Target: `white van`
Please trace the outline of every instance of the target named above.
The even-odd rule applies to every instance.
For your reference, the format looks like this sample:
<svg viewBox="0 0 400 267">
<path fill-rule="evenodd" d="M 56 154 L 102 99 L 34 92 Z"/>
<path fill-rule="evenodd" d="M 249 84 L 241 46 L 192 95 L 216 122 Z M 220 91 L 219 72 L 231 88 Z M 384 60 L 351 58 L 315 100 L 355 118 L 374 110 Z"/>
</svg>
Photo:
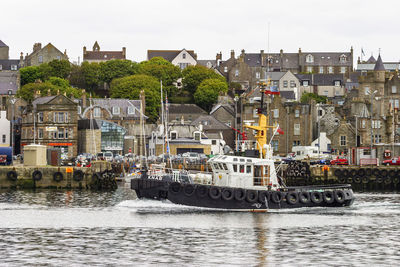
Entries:
<svg viewBox="0 0 400 267">
<path fill-rule="evenodd" d="M 107 161 L 112 161 L 113 159 L 113 153 L 108 151 L 106 152 L 104 152 L 104 159 Z"/>
</svg>

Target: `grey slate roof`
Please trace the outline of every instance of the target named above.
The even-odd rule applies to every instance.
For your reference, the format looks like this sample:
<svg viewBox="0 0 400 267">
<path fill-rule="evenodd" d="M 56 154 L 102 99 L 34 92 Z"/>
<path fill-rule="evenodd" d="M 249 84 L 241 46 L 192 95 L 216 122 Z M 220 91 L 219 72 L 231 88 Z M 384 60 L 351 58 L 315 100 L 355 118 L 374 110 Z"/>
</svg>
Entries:
<svg viewBox="0 0 400 267">
<path fill-rule="evenodd" d="M 313 76 L 313 80 L 312 84 L 315 85 L 325 86 L 334 85 L 334 82 L 337 81 L 341 81 L 341 85 L 343 85 L 344 78 L 343 74 L 314 74 Z"/>
<path fill-rule="evenodd" d="M 0 47 L 8 47 L 4 42 L 0 40 Z"/>
<path fill-rule="evenodd" d="M 149 60 L 154 57 L 161 57 L 171 62 L 183 49 L 181 50 L 148 50 L 147 53 L 147 59 Z M 185 50 L 194 58 L 196 58 L 196 56 L 193 50 Z"/>
<path fill-rule="evenodd" d="M 55 96 L 49 96 L 39 97 L 35 99 L 32 102 L 32 104 L 35 108 L 38 105 L 47 103 L 52 100 L 56 97 L 57 97 L 57 95 Z"/>
<path fill-rule="evenodd" d="M 210 115 L 201 115 L 190 124 L 197 127 L 200 124 L 202 124 L 204 130 L 228 130 L 232 129 L 225 124 L 221 122 L 212 116 Z"/>
<path fill-rule="evenodd" d="M 379 55 L 374 68 L 374 71 L 385 71 L 385 68 L 382 61 L 380 54 Z"/>
<path fill-rule="evenodd" d="M 217 63 L 216 60 L 197 60 L 197 64 L 200 65 L 207 67 L 208 67 L 207 64 L 209 61 L 211 64 L 211 68 L 215 68 Z"/>
<path fill-rule="evenodd" d="M 376 63 L 376 59 L 371 55 L 371 56 L 367 61 L 367 63 Z"/>
<path fill-rule="evenodd" d="M 303 80 L 310 81 L 311 83 L 312 79 L 312 74 L 295 74 L 295 75 L 299 80 L 300 81 L 305 81 Z"/>
<path fill-rule="evenodd" d="M 219 108 L 223 108 L 224 109 L 233 116 L 235 115 L 234 109 L 229 105 L 227 104 L 219 104 L 215 105 L 212 109 L 210 113 L 210 115 L 217 111 Z"/>
<path fill-rule="evenodd" d="M 0 65 L 3 67 L 0 69 L 5 70 L 11 70 L 11 66 L 14 65 L 18 66 L 17 67 L 17 71 L 20 67 L 20 60 L 11 60 L 13 59 L 9 60 L 5 59 L 6 60 L 0 60 Z"/>
<path fill-rule="evenodd" d="M 12 90 L 14 95 L 15 95 L 18 88 L 18 85 L 17 72 L 0 71 L 0 93 L 1 95 L 5 95 L 8 94 L 8 90 Z"/>
<path fill-rule="evenodd" d="M 170 115 L 173 114 L 206 114 L 208 113 L 196 105 L 194 104 L 169 104 L 168 107 L 168 111 Z"/>
<path fill-rule="evenodd" d="M 294 91 L 280 91 L 280 93 L 281 97 L 286 99 L 289 100 L 294 100 L 295 98 L 295 96 Z"/>
<path fill-rule="evenodd" d="M 278 81 L 283 77 L 286 72 L 267 72 L 266 75 L 268 77 L 273 81 Z"/>
<path fill-rule="evenodd" d="M 335 65 L 348 66 L 352 66 L 352 62 L 351 53 L 349 52 L 316 52 L 318 53 L 310 52 L 302 52 L 300 56 L 300 64 L 303 64 L 311 66 L 331 66 Z M 306 63 L 306 56 L 310 54 L 314 57 L 314 61 L 311 63 Z M 340 62 L 340 57 L 344 54 L 347 58 L 346 62 Z"/>
<path fill-rule="evenodd" d="M 140 113 L 135 110 L 134 114 L 128 114 L 128 107 L 133 106 L 139 111 L 140 111 L 140 100 L 119 99 L 107 98 L 93 98 L 92 100 L 91 98 L 92 106 L 99 106 L 108 110 L 112 113 L 112 107 L 120 107 L 120 114 L 113 114 L 113 116 L 120 117 L 140 117 Z"/>
</svg>

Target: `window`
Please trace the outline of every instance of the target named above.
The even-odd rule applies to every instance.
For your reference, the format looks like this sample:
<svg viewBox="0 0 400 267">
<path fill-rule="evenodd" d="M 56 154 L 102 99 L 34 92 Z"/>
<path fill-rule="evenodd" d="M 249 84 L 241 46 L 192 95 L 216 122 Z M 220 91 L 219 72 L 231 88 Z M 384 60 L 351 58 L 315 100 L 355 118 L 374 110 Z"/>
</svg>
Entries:
<svg viewBox="0 0 400 267">
<path fill-rule="evenodd" d="M 306 80 L 304 81 L 303 82 L 303 86 L 308 87 L 309 86 L 309 82 L 310 81 Z"/>
<path fill-rule="evenodd" d="M 340 136 L 340 146 L 346 146 L 346 136 Z"/>
<path fill-rule="evenodd" d="M 64 133 L 65 140 L 66 139 L 68 139 L 68 134 L 69 136 L 68 132 L 69 134 L 68 128 L 65 128 Z"/>
<path fill-rule="evenodd" d="M 182 70 L 189 66 L 189 63 L 179 63 L 180 70 L 181 68 Z"/>
<path fill-rule="evenodd" d="M 296 87 L 296 85 L 295 81 L 291 80 L 290 83 L 290 87 L 292 88 Z"/>
<path fill-rule="evenodd" d="M 0 65 L 0 70 L 2 70 L 2 65 Z"/>
<path fill-rule="evenodd" d="M 338 81 L 334 81 L 334 86 L 341 86 L 341 81 L 340 80 Z"/>
<path fill-rule="evenodd" d="M 279 109 L 274 109 L 273 112 L 273 118 L 279 118 Z"/>
<path fill-rule="evenodd" d="M 40 128 L 38 130 L 38 137 L 39 139 L 43 139 L 43 130 L 44 129 Z"/>
<path fill-rule="evenodd" d="M 251 166 L 247 165 L 246 166 L 246 173 L 251 173 Z"/>
<path fill-rule="evenodd" d="M 324 73 L 324 67 L 322 66 L 319 67 L 319 72 L 320 74 Z"/>
<path fill-rule="evenodd" d="M 12 71 L 16 71 L 17 69 L 17 65 L 11 65 L 11 69 Z"/>
<path fill-rule="evenodd" d="M 237 165 L 235 164 L 233 164 L 233 170 L 234 172 L 238 172 Z"/>
<path fill-rule="evenodd" d="M 299 140 L 295 140 L 294 142 L 293 140 L 293 146 L 300 146 L 301 144 Z"/>
<path fill-rule="evenodd" d="M 308 73 L 312 73 L 313 71 L 313 67 L 309 66 L 308 65 L 307 70 Z"/>
<path fill-rule="evenodd" d="M 382 141 L 382 136 L 380 135 L 375 135 L 374 138 L 375 139 L 374 142 L 377 143 L 381 143 Z"/>
<path fill-rule="evenodd" d="M 279 141 L 277 140 L 272 140 L 271 143 L 271 145 L 273 149 L 273 151 L 278 151 Z"/>
<path fill-rule="evenodd" d="M 4 133 L 2 136 L 2 142 L 3 144 L 6 143 L 6 136 Z"/>
<path fill-rule="evenodd" d="M 256 72 L 256 78 L 259 79 L 260 77 L 260 72 Z"/>
<path fill-rule="evenodd" d="M 362 128 L 366 128 L 366 120 L 362 120 L 361 127 Z"/>
<path fill-rule="evenodd" d="M 324 96 L 328 96 L 329 95 L 329 91 L 328 90 L 324 90 L 323 93 Z"/>
<path fill-rule="evenodd" d="M 253 117 L 256 118 L 258 117 L 258 109 L 253 109 Z"/>
<path fill-rule="evenodd" d="M 313 63 L 314 62 L 313 57 L 313 56 L 309 54 L 309 55 L 306 56 L 306 63 Z"/>
<path fill-rule="evenodd" d="M 183 53 L 182 56 L 183 59 L 186 59 L 186 53 Z"/>
<path fill-rule="evenodd" d="M 380 129 L 381 127 L 381 121 L 379 120 L 372 120 L 372 128 L 375 129 Z"/>
<path fill-rule="evenodd" d="M 172 131 L 171 130 L 170 135 L 171 140 L 173 140 L 177 139 L 177 132 L 176 131 Z"/>
<path fill-rule="evenodd" d="M 64 113 L 63 112 L 59 112 L 58 115 L 58 122 L 60 123 L 64 123 Z"/>
<path fill-rule="evenodd" d="M 43 63 L 43 56 L 41 55 L 39 56 L 38 57 L 38 61 L 39 63 Z"/>
<path fill-rule="evenodd" d="M 365 95 L 369 95 L 370 90 L 369 87 L 364 87 L 364 93 Z"/>
<path fill-rule="evenodd" d="M 127 110 L 128 115 L 130 115 L 134 114 L 134 107 L 133 106 L 129 106 Z"/>
<path fill-rule="evenodd" d="M 397 93 L 397 88 L 394 84 L 391 88 L 392 88 L 392 92 L 393 94 Z"/>
<path fill-rule="evenodd" d="M 118 107 L 114 107 L 116 106 L 112 107 L 112 113 L 115 115 L 120 114 L 120 108 Z"/>
<path fill-rule="evenodd" d="M 294 124 L 294 133 L 292 134 L 296 135 L 300 135 L 300 124 Z"/>
<path fill-rule="evenodd" d="M 216 145 L 217 141 L 216 143 L 216 140 L 212 140 L 212 145 Z"/>
<path fill-rule="evenodd" d="M 93 110 L 93 115 L 96 119 L 97 118 L 101 117 L 101 111 L 99 107 L 95 107 Z"/>
<path fill-rule="evenodd" d="M 341 63 L 345 63 L 347 61 L 347 57 L 345 55 L 341 55 L 339 60 Z"/>
<path fill-rule="evenodd" d="M 59 128 L 58 131 L 58 139 L 64 139 L 64 128 Z"/>
<path fill-rule="evenodd" d="M 283 86 L 284 88 L 288 88 L 288 81 L 283 81 Z"/>
<path fill-rule="evenodd" d="M 346 73 L 346 67 L 341 67 L 340 69 L 340 73 Z"/>
<path fill-rule="evenodd" d="M 328 68 L 328 73 L 332 74 L 333 72 L 333 68 L 334 67 L 330 66 Z"/>
<path fill-rule="evenodd" d="M 194 132 L 194 139 L 198 141 L 200 141 L 201 137 L 201 133 L 199 132 Z"/>
<path fill-rule="evenodd" d="M 295 117 L 299 117 L 300 113 L 300 111 L 301 110 L 297 109 L 295 111 Z"/>
<path fill-rule="evenodd" d="M 227 68 L 225 65 L 224 70 L 225 73 L 228 72 L 228 66 Z"/>
<path fill-rule="evenodd" d="M 77 108 L 77 114 L 81 114 L 82 108 L 83 107 L 79 106 Z"/>
<path fill-rule="evenodd" d="M 38 115 L 38 122 L 43 122 L 43 112 L 39 112 Z"/>
<path fill-rule="evenodd" d="M 235 77 L 238 77 L 239 75 L 239 70 L 235 70 Z"/>
<path fill-rule="evenodd" d="M 61 60 L 61 56 L 58 55 L 56 58 L 58 59 L 56 60 Z"/>
</svg>

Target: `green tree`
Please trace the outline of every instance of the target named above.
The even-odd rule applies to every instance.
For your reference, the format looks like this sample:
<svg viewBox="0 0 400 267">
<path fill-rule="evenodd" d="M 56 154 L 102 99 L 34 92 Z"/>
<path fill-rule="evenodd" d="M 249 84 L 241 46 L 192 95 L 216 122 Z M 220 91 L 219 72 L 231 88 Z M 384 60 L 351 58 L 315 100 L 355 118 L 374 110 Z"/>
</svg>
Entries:
<svg viewBox="0 0 400 267">
<path fill-rule="evenodd" d="M 320 96 L 314 93 L 303 93 L 300 99 L 300 102 L 303 103 L 309 103 L 312 99 L 316 101 L 318 103 L 326 103 L 327 101 L 327 97 L 325 96 Z"/>
<path fill-rule="evenodd" d="M 21 86 L 22 86 L 29 83 L 33 83 L 37 80 L 42 80 L 43 78 L 42 74 L 39 67 L 37 66 L 30 66 L 22 68 L 19 70 L 20 74 Z"/>
<path fill-rule="evenodd" d="M 139 68 L 137 63 L 135 63 L 129 60 L 120 60 L 114 59 L 116 60 L 105 61 L 107 62 L 101 62 L 100 65 L 99 75 L 100 81 L 102 81 L 110 85 L 111 81 L 116 78 L 119 78 L 129 76 L 137 73 Z"/>
<path fill-rule="evenodd" d="M 217 79 L 226 82 L 225 78 L 214 71 L 205 67 L 200 65 L 195 65 L 197 66 L 189 66 L 182 71 L 183 83 L 183 89 L 191 93 L 195 93 L 197 88 L 202 82 L 203 81 L 207 79 Z"/>
<path fill-rule="evenodd" d="M 177 81 L 181 76 L 181 72 L 180 68 L 174 65 L 161 57 L 154 57 L 148 61 L 144 61 L 140 63 L 139 68 L 139 73 L 155 77 L 163 82 L 163 87 L 167 92 L 169 96 L 175 95 L 176 88 L 173 83 Z"/>
<path fill-rule="evenodd" d="M 57 77 L 62 78 L 64 79 L 68 77 L 71 71 L 71 63 L 67 60 L 53 60 L 48 63 L 49 70 L 48 77 Z"/>
<path fill-rule="evenodd" d="M 221 79 L 206 79 L 199 85 L 194 95 L 194 97 L 195 103 L 207 111 L 211 110 L 213 104 L 217 102 L 218 98 L 218 95 L 222 93 L 226 93 L 228 90 L 228 86 L 226 82 L 225 81 L 221 81 Z"/>
<path fill-rule="evenodd" d="M 100 66 L 99 64 L 94 62 L 90 63 L 85 61 L 79 66 L 73 65 L 71 71 L 69 78 L 70 84 L 76 87 L 83 88 L 84 88 L 92 92 L 93 94 L 93 91 L 99 88 L 100 81 L 99 77 L 100 71 Z"/>
<path fill-rule="evenodd" d="M 240 90 L 242 90 L 242 87 L 240 83 L 234 82 L 230 82 L 229 85 L 229 89 L 233 91 L 234 92 Z"/>
<path fill-rule="evenodd" d="M 118 98 L 139 99 L 141 89 L 144 90 L 146 103 L 145 113 L 149 118 L 150 121 L 155 122 L 158 117 L 158 111 L 160 107 L 160 85 L 158 80 L 154 77 L 142 74 L 138 74 L 134 75 L 115 79 L 111 82 L 110 91 L 112 98 Z"/>
</svg>

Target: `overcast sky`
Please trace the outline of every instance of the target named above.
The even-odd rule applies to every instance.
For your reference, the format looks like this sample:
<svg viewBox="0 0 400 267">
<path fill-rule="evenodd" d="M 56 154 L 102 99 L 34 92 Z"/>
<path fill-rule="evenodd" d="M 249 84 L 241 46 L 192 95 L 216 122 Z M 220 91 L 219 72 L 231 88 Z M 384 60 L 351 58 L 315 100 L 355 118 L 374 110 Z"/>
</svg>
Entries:
<svg viewBox="0 0 400 267">
<path fill-rule="evenodd" d="M 127 58 L 136 61 L 146 60 L 146 49 L 193 49 L 198 55 L 198 59 L 214 59 L 217 52 L 222 51 L 224 60 L 228 58 L 232 48 L 238 55 L 242 49 L 255 53 L 263 49 L 267 52 L 268 24 L 270 24 L 269 45 L 269 52 L 278 52 L 282 49 L 286 52 L 297 52 L 300 46 L 305 51 L 315 52 L 320 51 L 332 52 L 339 51 L 350 51 L 350 46 L 354 47 L 355 59 L 360 56 L 361 46 L 368 58 L 372 52 L 376 58 L 380 47 L 383 61 L 400 61 L 400 28 L 400 1 L 332 0 L 282 0 L 278 1 L 256 0 L 239 1 L 231 0 L 201 0 L 195 1 L 185 0 L 67 0 L 1 0 L 1 11 L 0 39 L 10 47 L 10 58 L 19 58 L 19 52 L 31 53 L 34 42 L 41 42 L 43 46 L 50 42 L 63 52 L 66 48 L 70 61 L 82 60 L 82 49 L 84 45 L 91 51 L 94 41 L 98 41 L 102 50 L 120 50 L 127 47 Z"/>
</svg>

